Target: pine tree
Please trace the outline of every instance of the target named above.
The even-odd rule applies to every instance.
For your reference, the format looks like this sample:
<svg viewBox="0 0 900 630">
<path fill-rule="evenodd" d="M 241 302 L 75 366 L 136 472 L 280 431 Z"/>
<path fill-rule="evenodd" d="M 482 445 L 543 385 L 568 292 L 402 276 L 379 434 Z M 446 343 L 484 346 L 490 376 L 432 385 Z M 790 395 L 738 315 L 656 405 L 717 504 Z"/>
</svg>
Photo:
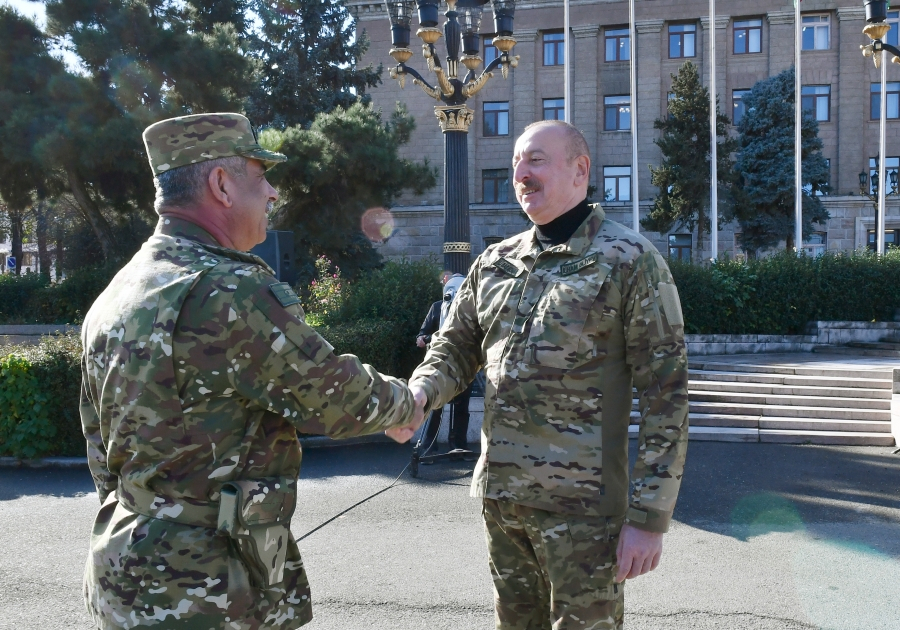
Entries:
<svg viewBox="0 0 900 630">
<path fill-rule="evenodd" d="M 415 121 L 400 105 L 386 124 L 379 113 L 369 105 L 354 103 L 347 110 L 339 107 L 330 113 L 318 115 L 308 130 L 295 125 L 282 133 L 272 129 L 262 133 L 260 141 L 287 154 L 290 160 L 271 171 L 270 181 L 279 189 L 281 196 L 276 226 L 295 231 L 299 266 L 310 276 L 316 256 L 323 255 L 340 267 L 345 276 L 352 279 L 359 271 L 379 264 L 380 257 L 360 230 L 362 214 L 371 207 L 388 207 L 403 190 L 413 190 L 418 194 L 436 185 L 437 171 L 426 162 L 418 163 L 400 157 L 397 149 L 410 141 Z"/>
<path fill-rule="evenodd" d="M 345 5 L 340 0 L 257 0 L 253 5 L 262 23 L 261 33 L 253 45 L 255 55 L 261 62 L 261 81 L 251 95 L 247 113 L 256 124 L 273 125 L 278 128 L 298 125 L 309 127 L 317 113 L 331 111 L 338 107 L 348 108 L 359 99 L 369 102 L 365 90 L 380 83 L 381 67 L 358 67 L 358 62 L 369 46 L 364 31 L 359 38 L 355 38 L 355 25 Z"/>
<path fill-rule="evenodd" d="M 696 65 L 687 61 L 672 78 L 673 97 L 668 101 L 668 118 L 654 121 L 654 128 L 662 130 L 662 136 L 654 141 L 660 148 L 663 156 L 662 165 L 651 168 L 651 183 L 660 189 L 648 216 L 640 221 L 644 229 L 664 233 L 675 227 L 693 230 L 698 227 L 698 252 L 703 250 L 703 234 L 712 231 L 709 216 L 710 186 L 710 103 L 708 90 L 702 86 Z M 717 121 L 717 152 L 718 183 L 721 199 L 729 193 L 733 177 L 733 154 L 737 142 L 727 135 L 728 118 L 720 112 L 717 101 L 716 109 Z"/>
<path fill-rule="evenodd" d="M 740 135 L 740 153 L 736 166 L 740 180 L 734 214 L 741 226 L 740 246 L 750 252 L 775 246 L 783 239 L 788 250 L 794 249 L 795 209 L 794 155 L 795 97 L 794 69 L 790 68 L 775 76 L 758 82 L 743 99 L 746 111 L 738 127 Z M 818 123 L 808 111 L 802 113 L 801 130 L 802 181 L 808 189 L 804 190 L 802 206 L 802 233 L 807 237 L 812 231 L 814 223 L 824 223 L 830 215 L 815 193 L 828 191 L 828 166 L 821 152 L 823 143 L 818 137 Z"/>
</svg>

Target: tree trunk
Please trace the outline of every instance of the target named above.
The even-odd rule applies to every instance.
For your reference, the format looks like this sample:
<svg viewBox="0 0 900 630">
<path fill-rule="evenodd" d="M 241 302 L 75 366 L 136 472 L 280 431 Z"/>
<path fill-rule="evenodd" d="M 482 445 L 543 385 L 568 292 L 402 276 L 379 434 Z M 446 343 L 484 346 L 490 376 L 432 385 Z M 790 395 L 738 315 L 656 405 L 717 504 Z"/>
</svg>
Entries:
<svg viewBox="0 0 900 630">
<path fill-rule="evenodd" d="M 40 201 L 35 209 L 36 219 L 36 236 L 38 248 L 38 268 L 40 275 L 50 281 L 50 276 L 51 258 L 47 246 L 47 220 L 48 208 L 46 202 Z"/>
<path fill-rule="evenodd" d="M 74 168 L 66 166 L 66 172 L 70 189 L 76 202 L 85 218 L 91 226 L 101 246 L 105 258 L 108 262 L 112 258 L 114 246 L 112 232 L 109 224 L 97 206 L 91 198 L 80 176 Z"/>
<path fill-rule="evenodd" d="M 55 278 L 58 283 L 62 279 L 62 275 L 64 260 L 63 235 L 63 230 L 62 221 L 58 222 L 55 237 L 55 259 L 56 263 L 55 272 Z"/>
<path fill-rule="evenodd" d="M 795 246 L 794 243 L 794 236 L 792 231 L 786 238 L 786 250 L 789 251 L 793 251 Z"/>
<path fill-rule="evenodd" d="M 704 259 L 703 255 L 704 239 L 705 215 L 704 208 L 701 206 L 698 211 L 698 218 L 697 227 L 698 231 L 697 244 L 698 259 L 697 262 L 702 262 Z"/>
<path fill-rule="evenodd" d="M 22 215 L 20 210 L 10 210 L 9 215 L 11 235 L 11 245 L 12 255 L 15 259 L 15 275 L 20 276 L 23 262 L 22 225 Z"/>
</svg>

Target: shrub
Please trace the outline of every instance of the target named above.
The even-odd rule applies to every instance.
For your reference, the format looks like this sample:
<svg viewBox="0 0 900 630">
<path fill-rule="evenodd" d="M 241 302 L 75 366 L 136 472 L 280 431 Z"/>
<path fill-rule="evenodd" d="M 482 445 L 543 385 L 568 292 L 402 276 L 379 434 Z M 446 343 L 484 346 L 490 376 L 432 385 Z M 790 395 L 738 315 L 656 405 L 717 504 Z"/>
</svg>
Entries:
<svg viewBox="0 0 900 630">
<path fill-rule="evenodd" d="M 80 323 L 92 303 L 108 284 L 119 268 L 115 264 L 99 267 L 89 267 L 70 272 L 65 280 L 56 284 L 51 284 L 38 274 L 28 274 L 17 276 L 10 274 L 0 276 L 0 322 L 9 324 L 16 323 L 22 324 L 41 323 L 47 324 Z"/>
<path fill-rule="evenodd" d="M 32 458 L 55 455 L 83 456 L 86 452 L 79 414 L 79 401 L 81 385 L 80 357 L 81 345 L 77 334 L 69 334 L 44 338 L 38 346 L 18 346 L 5 348 L 0 363 L 0 454 L 22 458 Z"/>
<path fill-rule="evenodd" d="M 744 262 L 725 259 L 709 265 L 698 265 L 672 260 L 670 266 L 681 296 L 686 333 L 717 334 L 802 334 L 810 321 L 891 321 L 900 305 L 900 288 L 894 279 L 900 274 L 900 250 L 893 249 L 881 257 L 867 250 L 848 253 L 829 253 L 815 258 L 783 252 L 767 258 Z"/>
<path fill-rule="evenodd" d="M 379 363 L 371 362 L 381 372 L 407 378 L 422 359 L 423 351 L 415 346 L 415 336 L 432 303 L 441 297 L 440 282 L 440 267 L 433 261 L 411 262 L 405 259 L 401 261 L 388 261 L 382 269 L 368 272 L 350 285 L 341 282 L 340 308 L 329 308 L 335 300 L 327 300 L 324 309 L 314 300 L 309 303 L 310 310 L 308 315 L 311 325 L 319 326 L 323 336 L 342 352 L 353 353 L 369 363 L 367 357 L 375 357 Z M 332 282 L 331 295 L 335 293 Z"/>
</svg>

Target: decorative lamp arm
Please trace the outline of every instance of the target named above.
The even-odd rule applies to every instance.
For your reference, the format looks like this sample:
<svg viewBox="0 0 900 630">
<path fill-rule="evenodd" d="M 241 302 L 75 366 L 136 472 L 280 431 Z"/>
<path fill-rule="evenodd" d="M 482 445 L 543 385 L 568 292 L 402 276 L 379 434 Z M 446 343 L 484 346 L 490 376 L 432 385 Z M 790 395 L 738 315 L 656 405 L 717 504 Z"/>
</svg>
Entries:
<svg viewBox="0 0 900 630">
<path fill-rule="evenodd" d="M 413 83 L 418 86 L 429 96 L 437 100 L 441 99 L 441 90 L 432 86 L 414 69 L 403 64 L 390 69 L 390 77 L 397 80 L 402 88 L 404 88 L 405 76 L 408 74 L 413 77 Z"/>
</svg>

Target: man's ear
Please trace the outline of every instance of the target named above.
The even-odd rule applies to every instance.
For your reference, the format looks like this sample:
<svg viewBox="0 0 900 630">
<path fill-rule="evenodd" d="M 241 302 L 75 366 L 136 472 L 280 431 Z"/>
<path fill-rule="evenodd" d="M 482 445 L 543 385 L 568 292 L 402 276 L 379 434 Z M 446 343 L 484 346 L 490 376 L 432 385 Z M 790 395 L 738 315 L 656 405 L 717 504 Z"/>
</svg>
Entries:
<svg viewBox="0 0 900 630">
<path fill-rule="evenodd" d="M 208 189 L 213 198 L 225 207 L 230 208 L 233 204 L 230 193 L 230 179 L 224 168 L 217 166 L 210 171 L 208 178 Z"/>
<path fill-rule="evenodd" d="M 590 157 L 583 155 L 576 158 L 576 166 L 575 185 L 586 185 L 589 179 L 590 173 Z"/>
</svg>

